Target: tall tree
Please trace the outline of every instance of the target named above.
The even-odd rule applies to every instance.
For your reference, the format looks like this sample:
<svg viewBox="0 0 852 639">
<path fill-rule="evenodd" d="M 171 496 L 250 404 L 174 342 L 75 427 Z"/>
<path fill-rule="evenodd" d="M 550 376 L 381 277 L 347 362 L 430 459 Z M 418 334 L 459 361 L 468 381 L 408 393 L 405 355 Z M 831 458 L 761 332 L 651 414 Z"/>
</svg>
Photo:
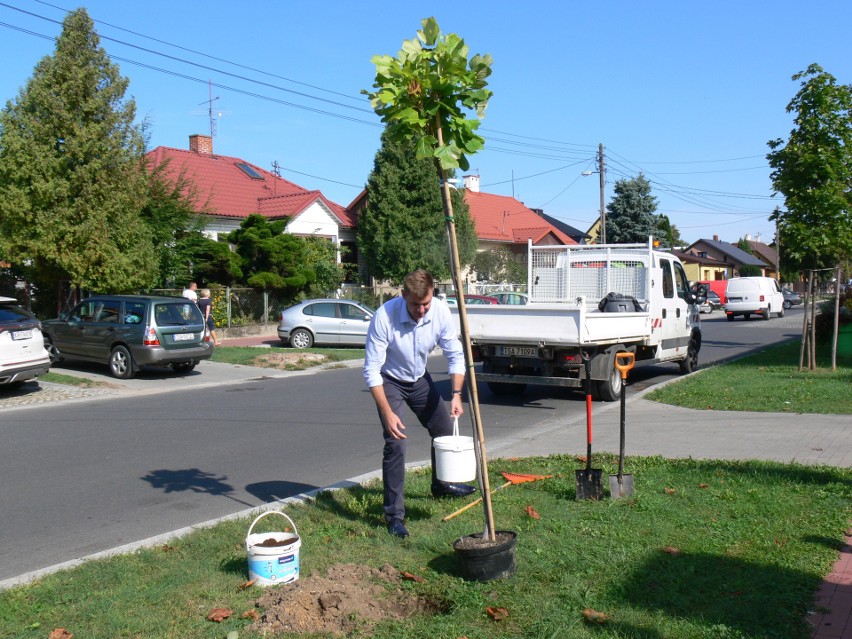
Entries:
<svg viewBox="0 0 852 639">
<path fill-rule="evenodd" d="M 147 200 L 140 214 L 148 228 L 157 264 L 157 273 L 155 286 L 171 288 L 185 283 L 192 279 L 200 279 L 195 266 L 205 253 L 218 253 L 217 249 L 210 247 L 211 240 L 203 235 L 204 221 L 198 214 L 194 203 L 198 198 L 197 190 L 191 180 L 182 172 L 173 179 L 165 174 L 167 163 L 151 170 Z M 217 279 L 212 281 L 227 283 Z"/>
<path fill-rule="evenodd" d="M 483 280 L 492 283 L 503 283 L 526 284 L 528 271 L 525 264 L 516 261 L 514 253 L 507 246 L 478 252 L 473 261 L 473 267 L 479 280 Z"/>
<path fill-rule="evenodd" d="M 679 230 L 675 225 L 671 224 L 670 220 L 667 215 L 659 215 L 658 232 L 668 247 L 673 248 L 684 246 L 688 244 L 681 236 Z"/>
<path fill-rule="evenodd" d="M 53 55 L 43 58 L 14 102 L 9 102 L 0 116 L 0 249 L 10 262 L 31 262 L 37 277 L 47 284 L 52 279 L 65 279 L 73 285 L 95 291 L 128 291 L 153 284 L 156 278 L 156 262 L 152 243 L 140 213 L 146 199 L 146 173 L 143 168 L 144 138 L 141 125 L 135 124 L 135 101 L 123 99 L 128 83 L 102 49 L 92 21 L 83 8 L 67 15 Z"/>
<path fill-rule="evenodd" d="M 607 206 L 606 233 L 608 243 L 632 243 L 647 242 L 649 235 L 662 235 L 660 227 L 660 217 L 656 215 L 657 205 L 657 198 L 651 194 L 651 183 L 641 173 L 636 178 L 617 180 L 614 185 L 614 196 Z"/>
<path fill-rule="evenodd" d="M 365 261 L 372 276 L 400 284 L 405 274 L 419 268 L 428 269 L 438 281 L 450 277 L 449 253 L 440 186 L 436 178 L 434 161 L 427 158 L 417 159 L 414 141 L 393 141 L 387 130 L 382 137 L 382 145 L 375 157 L 374 166 L 367 183 L 368 204 L 358 223 L 359 250 Z M 461 191 L 453 190 L 451 194 L 461 263 L 465 265 L 470 264 L 475 256 L 477 239 L 475 229 Z"/>
<path fill-rule="evenodd" d="M 769 219 L 777 220 L 784 257 L 788 256 L 797 261 L 807 260 L 809 267 L 832 266 L 852 253 L 852 216 L 850 212 L 852 201 L 852 85 L 838 85 L 835 78 L 816 64 L 811 64 L 806 70 L 793 76 L 794 81 L 801 80 L 801 88 L 786 108 L 788 113 L 794 113 L 794 125 L 786 142 L 780 138 L 767 142 L 772 151 L 766 157 L 773 170 L 771 174 L 773 188 L 785 198 L 786 210 L 777 209 Z"/>
</svg>

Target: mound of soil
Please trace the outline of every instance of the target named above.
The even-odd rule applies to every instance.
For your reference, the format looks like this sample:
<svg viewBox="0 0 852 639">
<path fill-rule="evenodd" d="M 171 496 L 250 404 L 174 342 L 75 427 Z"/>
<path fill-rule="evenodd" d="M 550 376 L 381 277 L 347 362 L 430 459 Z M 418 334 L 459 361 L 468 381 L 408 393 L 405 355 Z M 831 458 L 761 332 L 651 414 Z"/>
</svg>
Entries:
<svg viewBox="0 0 852 639">
<path fill-rule="evenodd" d="M 257 365 L 263 367 L 285 369 L 294 365 L 302 366 L 309 365 L 318 365 L 323 363 L 328 359 L 325 355 L 317 353 L 293 352 L 272 353 L 261 355 L 255 358 Z"/>
<path fill-rule="evenodd" d="M 274 633 L 281 632 L 349 634 L 357 627 L 363 631 L 386 619 L 404 619 L 416 614 L 435 612 L 435 606 L 426 600 L 405 591 L 399 586 L 402 578 L 398 570 L 387 564 L 379 569 L 353 564 L 338 564 L 329 568 L 325 576 L 313 575 L 289 585 L 270 589 L 256 601 L 256 606 L 262 610 L 259 620 L 252 624 L 251 631 Z"/>
</svg>

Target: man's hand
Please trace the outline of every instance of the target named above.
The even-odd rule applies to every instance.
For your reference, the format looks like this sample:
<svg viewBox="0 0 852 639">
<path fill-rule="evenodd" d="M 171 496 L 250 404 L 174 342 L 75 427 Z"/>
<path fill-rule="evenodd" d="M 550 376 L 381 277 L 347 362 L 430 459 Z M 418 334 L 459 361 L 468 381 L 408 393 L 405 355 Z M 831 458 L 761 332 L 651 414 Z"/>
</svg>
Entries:
<svg viewBox="0 0 852 639">
<path fill-rule="evenodd" d="M 454 394 L 451 401 L 451 417 L 457 417 L 461 416 L 464 412 L 462 398 L 462 396 L 458 394 Z"/>
<path fill-rule="evenodd" d="M 383 423 L 386 430 L 394 439 L 407 439 L 406 435 L 402 432 L 406 428 L 401 419 L 395 413 L 391 412 L 383 417 Z"/>
</svg>

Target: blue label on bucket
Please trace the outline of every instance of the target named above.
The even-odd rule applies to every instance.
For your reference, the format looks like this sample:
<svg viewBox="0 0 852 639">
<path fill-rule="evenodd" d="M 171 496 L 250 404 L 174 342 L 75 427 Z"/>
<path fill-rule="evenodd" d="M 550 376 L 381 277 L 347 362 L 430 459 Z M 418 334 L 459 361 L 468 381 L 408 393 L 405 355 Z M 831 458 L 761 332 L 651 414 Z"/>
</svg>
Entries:
<svg viewBox="0 0 852 639">
<path fill-rule="evenodd" d="M 299 559 L 297 554 L 288 554 L 283 556 L 260 559 L 255 558 L 249 560 L 249 572 L 251 577 L 264 581 L 279 583 L 284 583 L 298 579 L 299 573 Z"/>
</svg>

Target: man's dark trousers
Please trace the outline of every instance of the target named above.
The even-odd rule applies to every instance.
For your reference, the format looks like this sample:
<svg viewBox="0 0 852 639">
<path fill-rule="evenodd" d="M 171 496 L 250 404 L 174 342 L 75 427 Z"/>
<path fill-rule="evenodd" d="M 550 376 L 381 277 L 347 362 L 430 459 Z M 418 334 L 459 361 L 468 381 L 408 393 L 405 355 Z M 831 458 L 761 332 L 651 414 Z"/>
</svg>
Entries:
<svg viewBox="0 0 852 639">
<path fill-rule="evenodd" d="M 452 417 L 428 372 L 415 382 L 402 382 L 383 374 L 384 391 L 389 404 L 394 413 L 401 417 L 403 404 L 408 405 L 420 422 L 428 431 L 431 438 L 452 435 L 453 431 Z M 384 511 L 386 522 L 395 519 L 404 519 L 405 512 L 404 503 L 405 458 L 406 440 L 393 438 L 383 426 L 384 441 L 382 474 L 384 490 Z M 435 474 L 435 455 L 433 446 L 431 450 L 432 468 L 432 487 L 440 485 Z"/>
</svg>

